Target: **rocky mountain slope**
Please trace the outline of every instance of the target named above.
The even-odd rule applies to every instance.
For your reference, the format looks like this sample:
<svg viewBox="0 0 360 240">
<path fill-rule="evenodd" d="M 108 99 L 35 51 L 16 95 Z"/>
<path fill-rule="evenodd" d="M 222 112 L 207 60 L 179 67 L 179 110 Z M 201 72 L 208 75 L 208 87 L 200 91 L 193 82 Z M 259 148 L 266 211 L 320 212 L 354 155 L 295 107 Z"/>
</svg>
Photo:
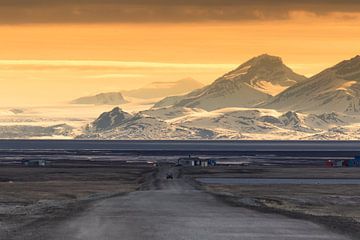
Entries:
<svg viewBox="0 0 360 240">
<path fill-rule="evenodd" d="M 314 76 L 307 81 L 299 83 L 289 88 L 267 103 L 261 106 L 263 107 L 285 111 L 289 110 L 307 112 L 339 112 L 351 114 L 358 114 L 360 111 L 360 56 L 357 56 L 349 60 L 344 61 Z"/>
<path fill-rule="evenodd" d="M 264 54 L 248 61 L 232 71 L 219 78 L 212 84 L 183 96 L 178 96 L 166 98 L 156 104 L 155 107 L 160 107 L 171 106 L 182 107 L 201 108 L 207 110 L 213 110 L 228 107 L 252 107 L 270 100 L 272 96 L 277 94 L 283 90 L 297 83 L 305 81 L 306 77 L 300 75 L 295 73 L 282 62 L 281 58 Z"/>
<path fill-rule="evenodd" d="M 118 107 L 113 108 L 110 112 L 105 112 L 100 115 L 92 124 L 92 127 L 97 131 L 101 131 L 115 128 L 125 122 L 133 116 L 129 113 L 123 111 Z"/>
<path fill-rule="evenodd" d="M 83 97 L 76 99 L 71 102 L 73 104 L 85 104 L 104 105 L 118 105 L 122 104 L 127 103 L 123 96 L 120 92 L 110 92 L 108 93 L 101 93 L 93 96 L 89 96 Z"/>
</svg>

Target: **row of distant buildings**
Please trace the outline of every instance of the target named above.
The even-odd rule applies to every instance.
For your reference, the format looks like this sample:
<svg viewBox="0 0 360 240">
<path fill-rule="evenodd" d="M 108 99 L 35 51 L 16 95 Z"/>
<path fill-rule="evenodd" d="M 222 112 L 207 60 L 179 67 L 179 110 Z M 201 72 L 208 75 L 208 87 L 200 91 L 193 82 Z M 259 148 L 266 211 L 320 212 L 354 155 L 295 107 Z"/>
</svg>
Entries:
<svg viewBox="0 0 360 240">
<path fill-rule="evenodd" d="M 183 166 L 187 167 L 198 166 L 203 167 L 216 166 L 217 164 L 216 160 L 210 159 L 202 159 L 198 157 L 192 157 L 190 156 L 186 158 L 179 158 L 177 161 L 177 166 Z M 352 159 L 342 160 L 328 160 L 325 162 L 325 166 L 328 167 L 360 167 L 360 156 Z M 29 159 L 25 160 L 22 160 L 21 164 L 25 166 L 32 167 L 43 167 L 50 166 L 51 162 L 46 160 L 40 159 Z"/>
<path fill-rule="evenodd" d="M 212 159 L 201 159 L 197 157 L 193 157 L 189 156 L 188 158 L 179 158 L 177 162 L 177 166 L 198 166 L 205 167 L 212 166 L 216 166 L 216 161 Z"/>
<path fill-rule="evenodd" d="M 328 167 L 360 167 L 360 157 L 355 157 L 354 159 L 340 160 L 329 160 L 325 162 L 325 165 Z"/>
<path fill-rule="evenodd" d="M 186 158 L 179 158 L 177 162 L 177 166 L 189 166 L 187 167 L 196 166 L 205 167 L 212 166 L 216 166 L 217 164 L 216 160 L 210 159 L 202 159 L 198 157 L 192 157 L 190 156 Z M 324 163 L 328 167 L 360 167 L 360 156 L 358 157 L 353 158 L 355 159 L 339 160 L 329 160 Z"/>
</svg>

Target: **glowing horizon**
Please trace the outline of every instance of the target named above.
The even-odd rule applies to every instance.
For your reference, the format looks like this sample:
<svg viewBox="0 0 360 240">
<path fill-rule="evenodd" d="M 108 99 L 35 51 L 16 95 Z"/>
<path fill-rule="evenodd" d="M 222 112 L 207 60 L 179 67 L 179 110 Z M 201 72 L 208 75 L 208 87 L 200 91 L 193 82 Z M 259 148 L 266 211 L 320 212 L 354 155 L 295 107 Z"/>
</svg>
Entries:
<svg viewBox="0 0 360 240">
<path fill-rule="evenodd" d="M 40 3 L 36 0 L 22 1 L 5 1 L 0 12 L 1 49 L 0 62 L 0 105 L 10 106 L 15 105 L 52 103 L 68 101 L 75 97 L 101 92 L 134 89 L 156 81 L 175 81 L 190 76 L 206 85 L 251 58 L 265 53 L 281 57 L 285 63 L 296 72 L 309 77 L 343 60 L 351 58 L 360 53 L 360 5 L 352 0 L 315 2 L 306 0 L 301 3 L 293 3 L 286 1 L 239 0 L 209 1 L 175 1 L 171 3 L 162 0 L 150 1 L 119 1 L 111 0 L 104 2 L 93 0 L 84 2 L 78 1 L 56 1 Z"/>
</svg>

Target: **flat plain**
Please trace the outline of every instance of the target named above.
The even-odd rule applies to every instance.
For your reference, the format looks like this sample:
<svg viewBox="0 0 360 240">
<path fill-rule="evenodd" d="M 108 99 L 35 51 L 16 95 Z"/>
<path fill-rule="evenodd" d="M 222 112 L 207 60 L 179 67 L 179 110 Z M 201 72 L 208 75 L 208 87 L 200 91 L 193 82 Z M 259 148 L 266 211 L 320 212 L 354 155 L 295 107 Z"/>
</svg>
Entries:
<svg viewBox="0 0 360 240">
<path fill-rule="evenodd" d="M 0 151 L 0 239 L 18 240 L 23 239 L 118 239 L 120 235 L 127 239 L 301 239 L 359 239 L 359 232 L 360 213 L 358 208 L 360 201 L 360 186 L 356 184 L 349 185 L 345 184 L 326 185 L 320 184 L 268 184 L 260 185 L 238 184 L 205 184 L 196 180 L 200 178 L 223 179 L 347 179 L 359 180 L 360 168 L 327 168 L 324 164 L 326 159 L 349 159 L 356 154 L 357 142 L 341 143 L 338 147 L 336 142 L 326 144 L 312 143 L 254 142 L 225 142 L 212 149 L 218 142 L 140 142 L 138 147 L 135 142 L 73 142 L 57 141 L 53 142 L 29 141 L 6 143 L 16 147 Z M 175 167 L 176 158 L 189 155 L 215 159 L 220 163 L 214 167 Z M 46 159 L 48 165 L 44 167 L 26 166 L 22 163 L 24 159 L 31 160 Z M 165 179 L 168 172 L 174 174 L 174 179 Z M 294 150 L 287 152 L 281 149 L 289 146 Z M 331 151 L 344 146 L 344 151 Z M 318 146 L 325 151 L 313 151 Z M 306 147 L 306 151 L 300 152 L 301 147 Z M 273 145 L 276 151 L 269 153 Z M 263 147 L 266 151 L 258 151 Z M 41 149 L 42 142 L 46 145 Z M 222 151 L 216 151 L 224 146 Z"/>
</svg>

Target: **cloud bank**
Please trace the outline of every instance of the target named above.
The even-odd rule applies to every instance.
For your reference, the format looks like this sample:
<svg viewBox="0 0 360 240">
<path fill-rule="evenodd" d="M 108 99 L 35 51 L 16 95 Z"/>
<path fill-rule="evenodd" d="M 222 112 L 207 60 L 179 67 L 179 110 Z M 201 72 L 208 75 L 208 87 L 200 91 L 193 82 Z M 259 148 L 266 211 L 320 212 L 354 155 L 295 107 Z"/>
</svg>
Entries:
<svg viewBox="0 0 360 240">
<path fill-rule="evenodd" d="M 305 12 L 320 16 L 333 13 L 342 13 L 349 14 L 360 13 L 360 2 L 357 0 L 308 0 L 296 1 L 274 0 L 173 0 L 61 0 L 0 0 L 0 24 L 22 24 L 45 23 L 142 23 L 146 22 L 159 23 L 205 22 L 210 21 L 256 21 L 279 20 L 291 18 L 293 12 Z"/>
</svg>

